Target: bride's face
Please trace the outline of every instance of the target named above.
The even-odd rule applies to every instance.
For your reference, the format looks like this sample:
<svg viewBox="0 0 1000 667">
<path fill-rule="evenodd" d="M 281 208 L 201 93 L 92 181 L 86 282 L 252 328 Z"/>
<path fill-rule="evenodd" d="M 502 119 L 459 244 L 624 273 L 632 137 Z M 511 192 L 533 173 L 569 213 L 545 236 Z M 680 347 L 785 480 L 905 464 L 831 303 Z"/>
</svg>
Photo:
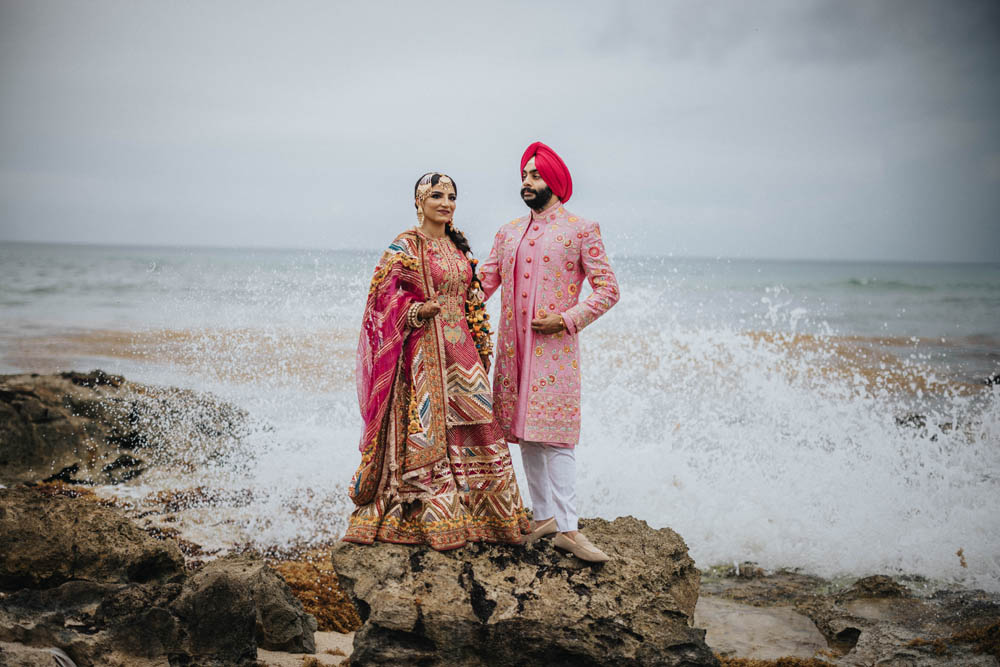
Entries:
<svg viewBox="0 0 1000 667">
<path fill-rule="evenodd" d="M 440 182 L 434 186 L 422 202 L 417 200 L 417 205 L 423 213 L 424 221 L 439 224 L 444 224 L 453 220 L 454 212 L 456 207 L 457 197 L 454 187 L 448 182 Z"/>
</svg>

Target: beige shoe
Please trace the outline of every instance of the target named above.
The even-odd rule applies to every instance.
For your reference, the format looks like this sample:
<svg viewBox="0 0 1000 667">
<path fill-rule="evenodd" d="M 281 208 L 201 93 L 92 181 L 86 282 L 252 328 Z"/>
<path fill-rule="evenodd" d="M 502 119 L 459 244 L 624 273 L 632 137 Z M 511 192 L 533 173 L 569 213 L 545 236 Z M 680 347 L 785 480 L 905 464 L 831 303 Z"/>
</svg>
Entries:
<svg viewBox="0 0 1000 667">
<path fill-rule="evenodd" d="M 558 532 L 557 525 L 554 517 L 553 517 L 537 525 L 525 539 L 525 543 L 529 544 L 539 539 L 544 536 Z"/>
<path fill-rule="evenodd" d="M 559 533 L 554 539 L 552 543 L 554 547 L 568 551 L 578 558 L 585 561 L 592 562 L 606 562 L 611 559 L 607 554 L 592 544 L 586 536 L 581 532 L 577 532 L 575 540 L 570 538 L 564 533 Z"/>
</svg>

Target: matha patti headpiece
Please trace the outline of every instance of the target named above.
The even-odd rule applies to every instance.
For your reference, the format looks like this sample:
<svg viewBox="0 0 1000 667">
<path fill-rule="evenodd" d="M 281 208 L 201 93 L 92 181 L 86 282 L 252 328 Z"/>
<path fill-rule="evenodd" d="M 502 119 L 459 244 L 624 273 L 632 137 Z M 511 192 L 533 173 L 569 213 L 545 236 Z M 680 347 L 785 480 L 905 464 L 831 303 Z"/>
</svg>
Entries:
<svg viewBox="0 0 1000 667">
<path fill-rule="evenodd" d="M 454 191 L 455 189 L 453 181 L 446 175 L 439 172 L 428 172 L 418 181 L 415 196 L 418 201 L 421 205 L 431 191 L 434 186 L 432 182 L 434 176 L 439 176 L 437 186 L 445 186 L 449 187 Z M 418 204 L 417 211 L 418 225 L 422 226 L 423 222 L 423 212 Z"/>
</svg>

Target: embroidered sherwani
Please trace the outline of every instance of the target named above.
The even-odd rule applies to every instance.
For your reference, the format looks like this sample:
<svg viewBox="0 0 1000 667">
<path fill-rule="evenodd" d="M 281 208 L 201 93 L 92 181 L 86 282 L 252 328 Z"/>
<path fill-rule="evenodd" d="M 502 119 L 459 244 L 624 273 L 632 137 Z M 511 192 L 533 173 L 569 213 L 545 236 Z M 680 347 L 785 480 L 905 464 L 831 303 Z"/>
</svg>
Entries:
<svg viewBox="0 0 1000 667">
<path fill-rule="evenodd" d="M 480 278 L 487 299 L 501 286 L 501 307 L 494 379 L 494 413 L 509 442 L 529 441 L 572 448 L 578 443 L 580 427 L 580 380 L 578 333 L 616 303 L 619 297 L 618 284 L 607 257 L 598 223 L 574 215 L 558 203 L 541 213 L 535 212 L 506 224 L 497 233 L 489 258 L 481 267 Z M 567 330 L 552 334 L 542 334 L 531 330 L 531 319 L 547 314 L 562 315 Z M 586 278 L 594 292 L 581 302 L 578 295 Z"/>
</svg>

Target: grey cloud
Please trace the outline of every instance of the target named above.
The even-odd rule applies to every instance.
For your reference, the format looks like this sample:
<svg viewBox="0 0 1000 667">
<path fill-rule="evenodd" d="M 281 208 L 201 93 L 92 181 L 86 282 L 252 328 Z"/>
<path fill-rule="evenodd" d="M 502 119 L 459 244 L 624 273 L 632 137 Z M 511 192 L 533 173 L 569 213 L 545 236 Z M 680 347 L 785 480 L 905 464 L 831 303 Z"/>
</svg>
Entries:
<svg viewBox="0 0 1000 667">
<path fill-rule="evenodd" d="M 656 248 L 681 254 L 924 259 L 1000 259 L 995 168 L 1000 149 L 1000 79 L 988 62 L 997 50 L 996 3 L 794 2 L 457 3 L 441 5 L 303 2 L 290 3 L 0 2 L 0 238 L 142 243 L 378 247 L 412 219 L 409 191 L 416 176 L 429 169 L 448 170 L 461 184 L 459 218 L 477 249 L 487 246 L 497 225 L 524 210 L 517 197 L 517 159 L 526 143 L 541 138 L 565 155 L 577 185 L 571 209 L 603 221 L 610 244 L 623 253 Z"/>
</svg>

